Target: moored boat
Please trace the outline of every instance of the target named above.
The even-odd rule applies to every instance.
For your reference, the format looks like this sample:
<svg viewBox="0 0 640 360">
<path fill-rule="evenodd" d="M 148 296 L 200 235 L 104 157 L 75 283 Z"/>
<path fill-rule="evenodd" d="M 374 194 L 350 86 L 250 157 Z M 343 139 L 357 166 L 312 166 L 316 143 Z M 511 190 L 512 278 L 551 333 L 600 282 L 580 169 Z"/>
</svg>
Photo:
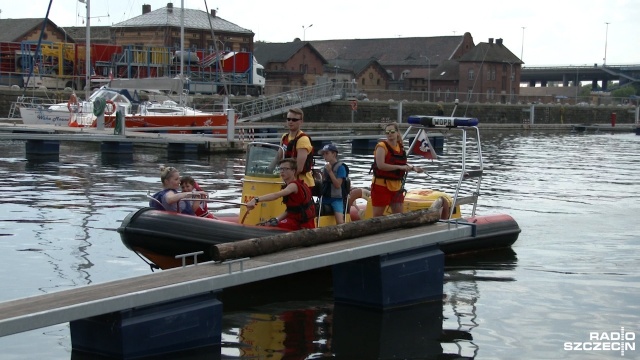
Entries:
<svg viewBox="0 0 640 360">
<path fill-rule="evenodd" d="M 438 221 L 473 227 L 472 236 L 458 238 L 438 243 L 439 248 L 447 255 L 451 255 L 511 246 L 518 238 L 520 229 L 516 221 L 507 214 L 479 215 L 475 214 L 483 168 L 479 132 L 476 119 L 410 116 L 410 124 L 419 131 L 408 149 L 426 148 L 430 152 L 432 148 L 429 144 L 425 131 L 432 126 L 438 126 L 461 133 L 464 140 L 461 144 L 462 161 L 458 158 L 453 162 L 459 165 L 453 176 L 457 178 L 452 194 L 432 189 L 412 189 L 407 192 L 404 203 L 404 214 L 438 208 L 437 214 L 430 223 Z M 175 257 L 185 254 L 192 254 L 185 260 L 188 264 L 194 257 L 199 262 L 214 260 L 211 253 L 212 246 L 250 239 L 263 238 L 284 233 L 281 229 L 257 225 L 284 212 L 284 206 L 280 201 L 261 202 L 259 206 L 247 213 L 246 207 L 242 207 L 238 216 L 224 217 L 214 220 L 147 208 L 136 211 L 125 218 L 118 230 L 126 247 L 163 269 L 180 266 L 183 260 Z M 278 154 L 278 145 L 255 142 L 248 145 L 241 200 L 244 204 L 255 197 L 280 190 L 283 182 L 271 165 Z M 350 192 L 351 198 L 345 199 L 349 209 L 345 215 L 345 225 L 367 221 L 372 218 L 371 200 L 366 190 L 355 189 Z M 316 219 L 319 229 L 336 227 L 334 214 L 320 214 Z M 468 134 L 474 135 L 473 146 L 466 147 Z M 462 215 L 462 206 L 473 207 L 469 215 Z M 396 223 L 380 231 L 401 228 L 403 224 Z M 462 182 L 471 182 L 471 186 L 462 186 Z M 419 141 L 427 141 L 426 147 Z M 471 189 L 467 195 L 465 189 Z M 404 136 L 409 134 L 411 127 Z"/>
<path fill-rule="evenodd" d="M 82 127 L 97 127 L 97 113 L 104 112 L 104 127 L 113 129 L 116 125 L 116 110 L 122 109 L 126 127 L 184 127 L 207 126 L 227 126 L 228 114 L 225 112 L 204 112 L 170 100 L 166 100 L 161 103 L 142 102 L 135 101 L 127 89 L 113 89 L 104 87 L 95 91 L 90 97 L 88 101 L 76 101 L 73 94 L 67 102 L 50 105 L 33 106 L 29 107 L 23 106 L 18 107 L 24 124 L 68 125 Z M 226 133 L 225 129 L 213 130 L 214 133 Z M 104 103 L 104 109 L 98 109 L 97 104 Z M 187 132 L 187 130 L 179 130 L 175 132 Z"/>
</svg>

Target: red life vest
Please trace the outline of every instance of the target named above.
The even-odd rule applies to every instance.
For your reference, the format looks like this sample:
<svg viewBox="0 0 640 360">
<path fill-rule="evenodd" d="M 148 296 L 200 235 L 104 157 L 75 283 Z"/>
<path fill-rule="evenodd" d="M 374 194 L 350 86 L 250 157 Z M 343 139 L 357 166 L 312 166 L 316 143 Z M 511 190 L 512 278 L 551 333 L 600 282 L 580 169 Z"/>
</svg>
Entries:
<svg viewBox="0 0 640 360">
<path fill-rule="evenodd" d="M 296 184 L 298 188 L 298 193 L 293 193 L 283 197 L 283 202 L 286 206 L 287 218 L 295 221 L 299 223 L 304 223 L 315 217 L 315 208 L 313 199 L 310 188 L 305 184 L 303 180 L 295 180 L 291 182 Z"/>
<path fill-rule="evenodd" d="M 386 141 L 382 141 L 387 148 L 387 152 L 385 156 L 385 163 L 393 165 L 407 165 L 407 156 L 404 148 L 400 145 L 400 152 L 395 152 L 392 146 Z M 374 157 L 374 162 L 372 167 L 374 176 L 378 179 L 398 180 L 402 180 L 406 174 L 406 170 L 400 170 L 386 171 L 379 169 L 376 163 Z"/>
<path fill-rule="evenodd" d="M 308 135 L 301 131 L 300 131 L 296 137 L 293 140 L 289 141 L 288 133 L 284 134 L 281 139 L 281 143 L 285 150 L 284 155 L 285 158 L 290 158 L 297 159 L 297 149 L 296 147 L 298 139 L 304 136 L 308 137 L 311 144 L 311 139 Z M 308 172 L 312 169 L 314 161 L 313 154 L 313 147 L 312 147 L 306 158 L 303 169 L 300 172 L 300 174 L 304 174 Z"/>
</svg>

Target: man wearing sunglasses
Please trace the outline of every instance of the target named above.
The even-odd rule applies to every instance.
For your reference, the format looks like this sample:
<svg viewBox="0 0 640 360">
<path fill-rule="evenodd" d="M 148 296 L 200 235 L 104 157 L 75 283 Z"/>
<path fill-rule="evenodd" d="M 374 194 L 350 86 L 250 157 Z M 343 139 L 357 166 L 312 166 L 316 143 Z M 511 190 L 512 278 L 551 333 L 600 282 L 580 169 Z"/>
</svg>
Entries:
<svg viewBox="0 0 640 360">
<path fill-rule="evenodd" d="M 296 160 L 297 167 L 296 174 L 296 178 L 302 180 L 311 188 L 316 185 L 312 175 L 313 159 L 313 149 L 310 137 L 301 130 L 304 116 L 302 109 L 298 108 L 292 108 L 287 112 L 286 125 L 289 132 L 282 135 L 280 145 L 283 152 L 284 150 L 284 158 L 292 158 Z M 282 152 L 279 151 L 278 157 L 282 158 Z"/>
</svg>

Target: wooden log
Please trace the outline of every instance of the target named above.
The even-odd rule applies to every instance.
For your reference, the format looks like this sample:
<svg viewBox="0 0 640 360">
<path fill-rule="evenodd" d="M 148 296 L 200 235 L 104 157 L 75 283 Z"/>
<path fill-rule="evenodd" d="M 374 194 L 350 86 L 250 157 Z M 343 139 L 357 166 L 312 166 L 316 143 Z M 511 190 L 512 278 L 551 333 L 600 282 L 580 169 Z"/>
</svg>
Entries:
<svg viewBox="0 0 640 360">
<path fill-rule="evenodd" d="M 221 261 L 238 258 L 251 257 L 268 254 L 295 247 L 306 247 L 364 236 L 399 228 L 410 228 L 435 223 L 440 219 L 441 208 L 432 208 L 403 213 L 390 215 L 346 223 L 334 226 L 311 229 L 305 229 L 281 234 L 214 245 L 210 249 L 212 260 Z"/>
</svg>

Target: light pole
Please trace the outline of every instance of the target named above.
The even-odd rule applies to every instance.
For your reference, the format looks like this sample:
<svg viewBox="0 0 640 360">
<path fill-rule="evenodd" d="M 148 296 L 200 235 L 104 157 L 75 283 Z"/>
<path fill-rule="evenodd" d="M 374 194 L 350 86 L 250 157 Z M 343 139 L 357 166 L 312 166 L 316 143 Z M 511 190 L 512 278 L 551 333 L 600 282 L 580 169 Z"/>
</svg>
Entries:
<svg viewBox="0 0 640 360">
<path fill-rule="evenodd" d="M 576 90 L 576 94 L 575 105 L 579 104 L 578 103 L 579 87 L 579 66 L 576 66 L 576 84 L 575 82 Z"/>
<path fill-rule="evenodd" d="M 524 33 L 525 27 L 522 27 L 522 33 L 521 50 L 521 55 L 520 59 L 523 63 L 523 54 L 524 38 Z"/>
<path fill-rule="evenodd" d="M 305 27 L 304 25 L 302 26 L 303 30 L 303 41 L 306 41 L 306 29 L 307 29 L 313 26 L 313 24 L 308 25 L 310 26 Z"/>
<path fill-rule="evenodd" d="M 428 69 L 427 67 L 428 83 L 427 100 L 429 103 L 430 99 L 430 58 L 426 56 L 421 55 L 421 57 L 424 57 L 427 61 Z"/>
<path fill-rule="evenodd" d="M 514 78 L 513 67 L 513 63 L 505 60 L 502 62 L 507 63 L 510 65 L 510 80 L 509 103 L 512 103 L 513 97 L 513 82 Z"/>
<path fill-rule="evenodd" d="M 606 26 L 605 44 L 605 49 L 603 61 L 603 66 L 607 65 L 606 64 L 607 48 L 608 30 L 608 25 L 610 24 L 609 22 L 605 22 Z"/>
<path fill-rule="evenodd" d="M 90 82 L 91 69 L 90 58 L 90 50 L 91 52 L 90 43 L 90 0 L 77 0 L 80 2 L 86 4 L 86 26 L 85 59 L 85 100 L 87 101 L 89 100 L 91 83 Z"/>
</svg>

